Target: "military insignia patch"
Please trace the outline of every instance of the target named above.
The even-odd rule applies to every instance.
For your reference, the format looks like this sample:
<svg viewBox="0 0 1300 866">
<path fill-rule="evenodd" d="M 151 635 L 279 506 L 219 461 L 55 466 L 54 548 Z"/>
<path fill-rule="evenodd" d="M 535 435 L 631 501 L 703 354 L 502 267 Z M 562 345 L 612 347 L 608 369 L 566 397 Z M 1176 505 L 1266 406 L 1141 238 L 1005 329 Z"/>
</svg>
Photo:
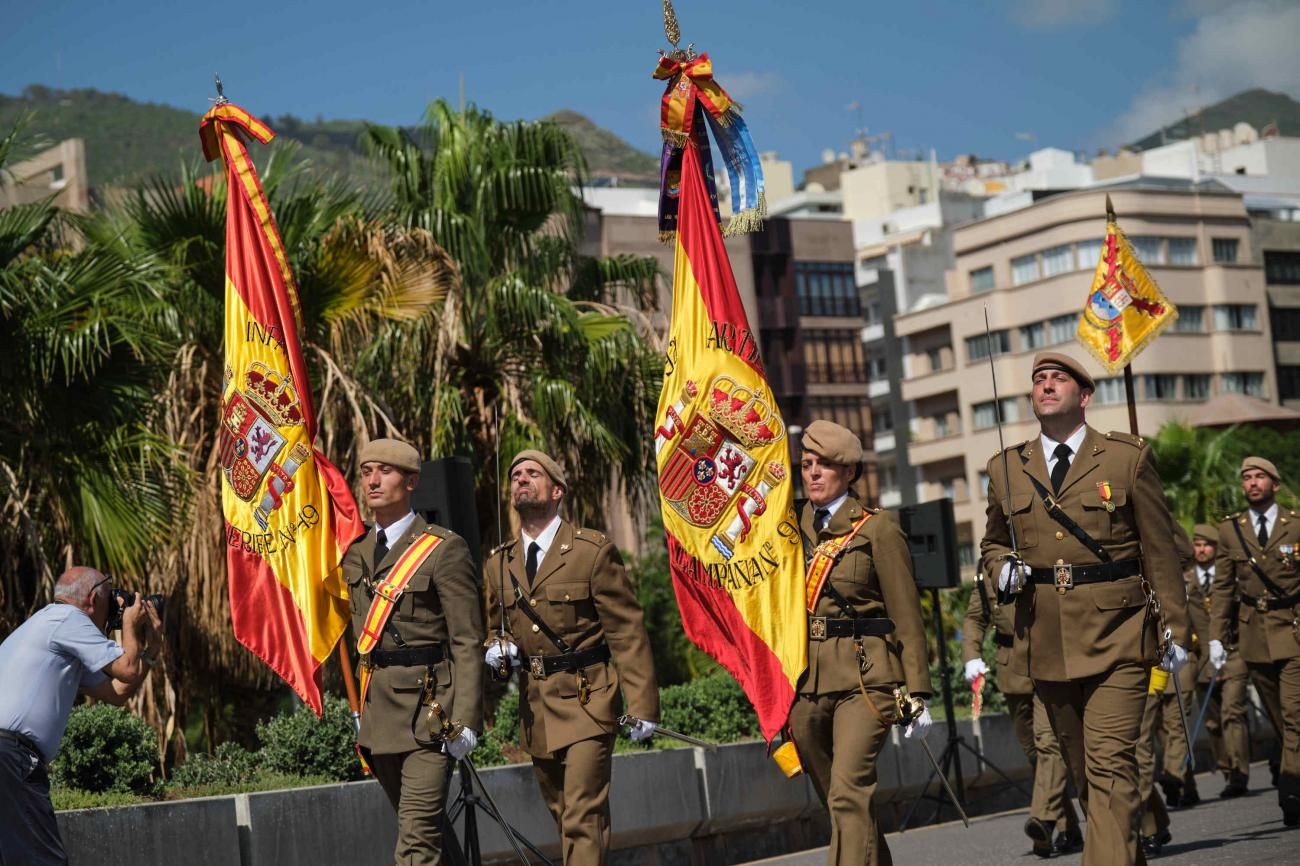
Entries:
<svg viewBox="0 0 1300 866">
<path fill-rule="evenodd" d="M 220 463 L 232 490 L 240 499 L 251 503 L 263 487 L 262 480 L 271 475 L 261 500 L 255 510 L 255 517 L 262 529 L 266 529 L 268 513 L 278 507 L 282 495 L 293 487 L 292 476 L 311 456 L 309 449 L 299 442 L 282 457 L 290 429 L 303 424 L 300 403 L 291 378 L 283 375 L 259 361 L 254 361 L 244 375 L 243 388 L 235 387 L 224 403 L 220 433 Z"/>
<path fill-rule="evenodd" d="M 1106 481 L 1097 482 L 1098 491 L 1104 507 L 1109 513 L 1115 512 L 1115 505 L 1112 499 L 1113 495 L 1110 482 Z"/>
<path fill-rule="evenodd" d="M 1058 562 L 1054 567 L 1054 581 L 1056 589 L 1059 593 L 1063 593 L 1073 588 L 1072 565 Z"/>
</svg>

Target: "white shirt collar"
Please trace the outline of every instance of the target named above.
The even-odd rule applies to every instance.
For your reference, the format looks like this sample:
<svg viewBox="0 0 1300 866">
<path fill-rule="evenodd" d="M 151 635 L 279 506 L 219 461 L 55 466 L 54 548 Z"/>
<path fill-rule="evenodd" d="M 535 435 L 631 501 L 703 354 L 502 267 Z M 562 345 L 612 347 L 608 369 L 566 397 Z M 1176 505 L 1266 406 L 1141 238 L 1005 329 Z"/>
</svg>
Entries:
<svg viewBox="0 0 1300 866">
<path fill-rule="evenodd" d="M 1081 424 L 1077 430 L 1063 443 L 1059 443 L 1049 437 L 1044 433 L 1040 433 L 1040 440 L 1045 460 L 1049 465 L 1049 470 L 1056 460 L 1055 450 L 1059 444 L 1064 444 L 1071 448 L 1071 463 L 1078 454 L 1087 432 L 1087 424 Z"/>
<path fill-rule="evenodd" d="M 412 510 L 405 515 L 387 526 L 382 527 L 376 522 L 376 532 L 380 529 L 384 530 L 386 542 L 391 547 L 395 541 L 403 535 L 414 521 L 416 515 Z"/>
<path fill-rule="evenodd" d="M 1262 513 L 1265 518 L 1266 531 L 1271 535 L 1277 519 L 1279 508 L 1276 500 L 1268 510 Z M 1259 527 L 1259 520 L 1261 513 L 1250 509 L 1250 521 L 1251 527 L 1257 534 Z"/>
<path fill-rule="evenodd" d="M 828 525 L 844 502 L 848 499 L 849 491 L 847 491 L 828 504 L 823 506 L 814 506 L 814 514 L 819 510 L 826 509 L 829 513 L 827 520 Z"/>
<path fill-rule="evenodd" d="M 532 538 L 521 530 L 522 547 L 525 557 L 530 544 L 537 543 L 539 547 L 539 563 L 544 558 L 556 535 L 561 523 L 558 513 L 547 526 L 536 538 Z"/>
</svg>

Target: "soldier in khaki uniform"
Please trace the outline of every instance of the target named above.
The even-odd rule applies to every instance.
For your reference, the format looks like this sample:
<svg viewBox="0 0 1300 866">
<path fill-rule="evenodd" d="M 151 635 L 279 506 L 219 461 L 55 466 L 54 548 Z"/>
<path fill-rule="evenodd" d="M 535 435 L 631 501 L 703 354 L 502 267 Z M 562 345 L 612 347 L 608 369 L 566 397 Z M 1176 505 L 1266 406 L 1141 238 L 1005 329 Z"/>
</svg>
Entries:
<svg viewBox="0 0 1300 866">
<path fill-rule="evenodd" d="M 435 866 L 441 862 L 445 806 L 452 758 L 461 759 L 477 744 L 476 732 L 482 729 L 482 662 L 479 654 L 484 637 L 482 606 L 469 549 L 462 537 L 426 521 L 410 509 L 421 466 L 418 452 L 408 444 L 388 438 L 367 443 L 360 453 L 363 498 L 375 517 L 374 528 L 350 547 L 342 562 L 342 573 L 350 589 L 354 629 L 360 642 L 375 603 L 385 608 L 379 589 L 398 599 L 385 620 L 370 625 L 380 633 L 375 649 L 362 657 L 364 692 L 358 746 L 398 815 L 398 838 L 394 861 L 397 866 Z M 397 566 L 415 566 L 417 558 L 406 554 L 413 546 L 427 551 L 398 595 L 387 583 Z M 426 704 L 435 701 L 442 713 L 441 720 Z M 452 726 L 445 735 L 438 725 L 443 720 Z"/>
<path fill-rule="evenodd" d="M 963 624 L 963 652 L 966 680 L 971 683 L 981 674 L 987 674 L 988 669 L 982 658 L 984 638 L 991 624 L 996 647 L 996 684 L 1006 699 L 1015 732 L 1033 772 L 1034 781 L 1030 813 L 1024 830 L 1032 841 L 1034 853 L 1041 857 L 1069 853 L 1082 847 L 1083 839 L 1068 788 L 1068 772 L 1042 702 L 1035 694 L 1033 683 L 1028 677 L 1016 673 L 1011 666 L 1014 605 L 999 605 L 981 573 L 972 591 Z"/>
<path fill-rule="evenodd" d="M 1147 445 L 1138 437 L 1121 433 L 1102 434 L 1086 425 L 1085 412 L 1096 386 L 1084 367 L 1068 355 L 1045 351 L 1033 359 L 1031 400 L 1042 429 L 1039 436 L 1013 446 L 990 459 L 986 533 L 980 546 L 986 578 L 997 582 L 1002 599 L 1016 595 L 1012 668 L 1034 681 L 1087 811 L 1084 864 L 1132 864 L 1143 860 L 1138 843 L 1139 798 L 1136 753 L 1151 665 L 1177 670 L 1186 660 L 1187 631 L 1185 593 L 1173 543 L 1172 522 Z M 1160 624 L 1169 629 L 1172 640 L 1161 655 Z"/>
<path fill-rule="evenodd" d="M 542 451 L 524 450 L 512 460 L 509 472 L 512 503 L 520 517 L 521 537 L 495 552 L 484 567 L 490 614 L 496 616 L 504 599 L 507 631 L 488 640 L 487 665 L 499 670 L 510 664 L 519 668 L 521 746 L 531 755 L 538 785 L 560 832 L 564 866 L 597 866 L 606 862 L 610 839 L 609 789 L 615 736 L 623 710 L 620 689 L 627 700 L 631 739 L 640 741 L 653 734 L 660 714 L 659 699 L 649 641 L 642 612 L 615 545 L 598 531 L 576 528 L 558 515 L 567 482 L 560 466 Z"/>
<path fill-rule="evenodd" d="M 1219 795 L 1224 799 L 1247 794 L 1250 757 L 1249 733 L 1247 719 L 1247 694 L 1248 672 L 1246 664 L 1237 649 L 1235 611 L 1228 619 L 1230 628 L 1227 663 L 1217 672 L 1209 659 L 1211 592 L 1214 578 L 1218 539 L 1218 530 L 1209 524 L 1196 524 L 1192 540 L 1195 564 L 1185 572 L 1189 611 L 1197 652 L 1197 708 L 1203 705 L 1208 694 L 1209 701 L 1203 726 L 1210 739 L 1217 767 L 1224 775 L 1226 785 Z M 1214 689 L 1209 688 L 1213 678 Z"/>
<path fill-rule="evenodd" d="M 838 424 L 819 419 L 810 424 L 802 439 L 801 477 L 809 499 L 798 511 L 799 525 L 810 559 L 810 575 L 828 567 L 809 619 L 808 669 L 799 683 L 789 726 L 803 765 L 830 814 L 832 828 L 828 861 L 833 866 L 863 866 L 893 862 L 875 816 L 873 798 L 877 780 L 876 759 L 891 726 L 901 720 L 895 692 L 905 685 L 912 696 L 923 701 L 930 697 L 927 646 L 908 545 L 894 514 L 865 508 L 848 492 L 861 470 L 862 448 L 856 436 Z M 905 736 L 923 738 L 932 723 L 926 708 L 908 725 Z"/>
<path fill-rule="evenodd" d="M 1279 802 L 1286 826 L 1300 826 L 1300 570 L 1296 567 L 1300 549 L 1300 519 L 1295 512 L 1280 508 L 1276 500 L 1281 478 L 1272 461 L 1250 456 L 1243 461 L 1240 477 L 1249 509 L 1225 519 L 1218 527 L 1219 542 L 1212 593 L 1210 658 L 1216 669 L 1223 669 L 1231 636 L 1231 616 L 1237 615 L 1238 648 L 1271 721 L 1283 741 L 1278 787 Z"/>
</svg>

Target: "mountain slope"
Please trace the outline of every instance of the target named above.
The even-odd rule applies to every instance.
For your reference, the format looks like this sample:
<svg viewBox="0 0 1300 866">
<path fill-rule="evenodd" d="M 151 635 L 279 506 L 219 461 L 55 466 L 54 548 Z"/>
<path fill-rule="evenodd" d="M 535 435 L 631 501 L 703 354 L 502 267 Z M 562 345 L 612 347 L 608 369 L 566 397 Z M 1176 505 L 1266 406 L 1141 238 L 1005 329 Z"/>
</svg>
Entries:
<svg viewBox="0 0 1300 866">
<path fill-rule="evenodd" d="M 1145 150 L 1168 143 L 1231 127 L 1238 122 L 1246 122 L 1260 131 L 1268 124 L 1276 122 L 1284 136 L 1300 136 L 1300 103 L 1285 94 L 1259 89 L 1252 89 L 1237 94 L 1207 107 L 1189 117 L 1181 119 L 1129 145 L 1131 150 Z"/>
</svg>

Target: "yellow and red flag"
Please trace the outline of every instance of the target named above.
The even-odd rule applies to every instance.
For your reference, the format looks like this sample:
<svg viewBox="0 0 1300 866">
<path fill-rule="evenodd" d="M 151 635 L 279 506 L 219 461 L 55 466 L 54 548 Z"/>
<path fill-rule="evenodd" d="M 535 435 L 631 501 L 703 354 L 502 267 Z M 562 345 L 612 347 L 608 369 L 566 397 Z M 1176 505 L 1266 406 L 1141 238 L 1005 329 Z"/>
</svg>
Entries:
<svg viewBox="0 0 1300 866">
<path fill-rule="evenodd" d="M 797 681 L 806 667 L 807 647 L 802 540 L 794 518 L 791 467 L 785 426 L 765 377 L 756 336 L 747 321 L 702 173 L 697 144 L 683 146 L 675 256 L 672 319 L 655 441 L 661 502 L 675 591 L 686 633 L 698 646 L 720 662 L 740 683 L 756 710 L 762 732 L 769 741 L 787 721 Z"/>
<path fill-rule="evenodd" d="M 1111 373 L 1117 372 L 1127 365 L 1178 316 L 1176 307 L 1164 294 L 1139 260 L 1126 236 L 1118 226 L 1116 218 L 1107 197 L 1107 228 L 1100 258 L 1089 293 L 1078 323 L 1077 340 Z"/>
<path fill-rule="evenodd" d="M 348 597 L 338 566 L 348 545 L 364 531 L 355 502 L 341 473 L 314 446 L 316 423 L 307 371 L 298 334 L 300 314 L 296 289 L 281 238 L 242 135 L 267 143 L 275 135 L 265 124 L 232 103 L 214 106 L 201 120 L 200 133 L 207 160 L 224 159 L 228 189 L 224 344 L 225 360 L 219 441 L 232 625 L 237 638 L 282 677 L 319 716 L 322 706 L 319 669 L 346 630 L 349 613 Z"/>
</svg>

